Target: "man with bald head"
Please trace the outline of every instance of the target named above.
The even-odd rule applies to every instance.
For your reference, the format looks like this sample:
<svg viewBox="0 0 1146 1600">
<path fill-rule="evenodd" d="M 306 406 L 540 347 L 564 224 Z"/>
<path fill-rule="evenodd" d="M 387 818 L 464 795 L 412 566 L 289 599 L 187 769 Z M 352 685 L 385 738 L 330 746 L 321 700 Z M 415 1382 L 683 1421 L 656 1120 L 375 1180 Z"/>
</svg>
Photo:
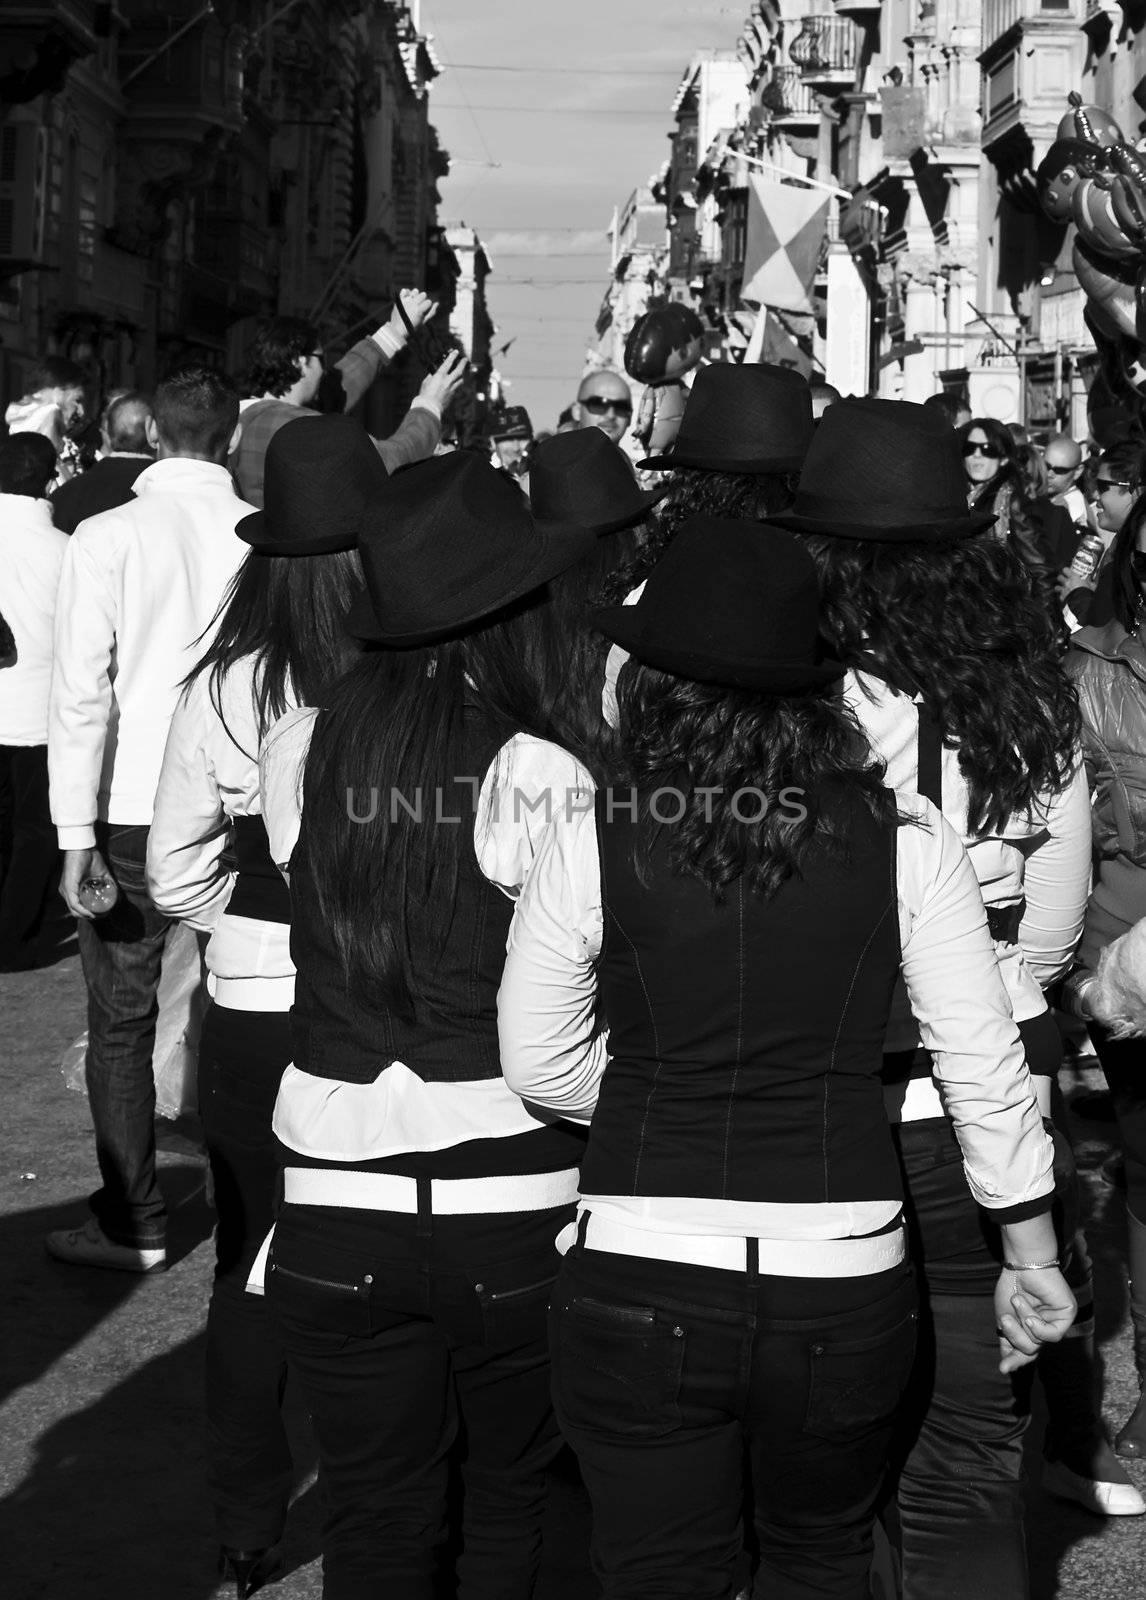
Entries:
<svg viewBox="0 0 1146 1600">
<path fill-rule="evenodd" d="M 610 370 L 603 369 L 587 375 L 582 381 L 572 410 L 578 428 L 599 427 L 613 443 L 619 444 L 628 428 L 633 412 L 632 396 L 628 384 L 620 374 Z"/>
<path fill-rule="evenodd" d="M 1085 525 L 1087 520 L 1085 499 L 1078 485 L 1083 466 L 1083 453 L 1079 444 L 1067 435 L 1057 432 L 1049 437 L 1043 453 L 1048 482 L 1047 493 L 1055 502 L 1065 507 L 1075 525 Z"/>
<path fill-rule="evenodd" d="M 52 513 L 56 527 L 70 535 L 83 520 L 131 502 L 136 477 L 155 460 L 147 440 L 147 425 L 152 415 L 150 400 L 138 391 L 123 391 L 108 402 L 101 420 L 101 456 L 91 468 L 62 485 L 52 496 Z"/>
</svg>

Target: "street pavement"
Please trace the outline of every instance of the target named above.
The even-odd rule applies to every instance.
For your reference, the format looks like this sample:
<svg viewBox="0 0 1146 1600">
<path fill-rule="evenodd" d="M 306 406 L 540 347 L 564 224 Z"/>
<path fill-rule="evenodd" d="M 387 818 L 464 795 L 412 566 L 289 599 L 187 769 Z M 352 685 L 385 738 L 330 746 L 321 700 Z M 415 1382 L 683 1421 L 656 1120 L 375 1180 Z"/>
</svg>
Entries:
<svg viewBox="0 0 1146 1600">
<path fill-rule="evenodd" d="M 74 942 L 63 923 L 55 931 L 54 963 L 31 974 L 0 976 L 0 1097 L 5 1132 L 0 1187 L 0 1593 L 4 1600 L 206 1600 L 235 1593 L 213 1571 L 214 1538 L 204 1483 L 204 1433 L 201 1409 L 204 1319 L 212 1261 L 204 1163 L 192 1125 L 160 1123 L 161 1177 L 170 1209 L 169 1271 L 151 1278 L 63 1266 L 44 1257 L 42 1238 L 49 1229 L 81 1221 L 96 1169 L 86 1104 L 82 1094 L 66 1089 L 58 1064 L 84 1027 L 83 987 Z M 1146 1518 L 1106 1520 L 1043 1497 L 1037 1488 L 1041 1423 L 1036 1410 L 1028 1454 L 1031 1477 L 1029 1539 L 1035 1600 L 1135 1600 L 1146 1595 Z M 1074 1120 L 1097 1272 L 1099 1333 L 1104 1361 L 1107 1421 L 1117 1426 L 1133 1403 L 1117 1170 L 1108 1123 Z M 265 1591 L 269 1600 L 318 1600 L 320 1505 L 305 1417 L 296 1402 L 288 1404 L 300 1480 L 288 1532 L 285 1579 Z M 573 1474 L 565 1467 L 556 1474 L 540 1600 L 591 1600 L 597 1593 L 586 1558 L 587 1511 Z M 1094 1068 L 1062 1075 L 1068 1101 L 1101 1085 Z M 1136 1482 L 1146 1491 L 1146 1467 L 1133 1466 Z"/>
</svg>

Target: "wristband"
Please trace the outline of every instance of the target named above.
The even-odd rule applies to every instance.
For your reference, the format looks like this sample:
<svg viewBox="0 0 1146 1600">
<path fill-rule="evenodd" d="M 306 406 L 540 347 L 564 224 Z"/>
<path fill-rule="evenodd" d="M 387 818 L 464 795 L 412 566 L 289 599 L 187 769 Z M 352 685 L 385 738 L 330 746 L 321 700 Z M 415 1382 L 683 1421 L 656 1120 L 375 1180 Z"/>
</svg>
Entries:
<svg viewBox="0 0 1146 1600">
<path fill-rule="evenodd" d="M 1004 1269 L 1014 1272 L 1035 1271 L 1059 1269 L 1060 1264 L 1057 1258 L 1047 1262 L 1037 1263 L 1015 1263 L 1004 1260 L 1003 1265 Z"/>
</svg>

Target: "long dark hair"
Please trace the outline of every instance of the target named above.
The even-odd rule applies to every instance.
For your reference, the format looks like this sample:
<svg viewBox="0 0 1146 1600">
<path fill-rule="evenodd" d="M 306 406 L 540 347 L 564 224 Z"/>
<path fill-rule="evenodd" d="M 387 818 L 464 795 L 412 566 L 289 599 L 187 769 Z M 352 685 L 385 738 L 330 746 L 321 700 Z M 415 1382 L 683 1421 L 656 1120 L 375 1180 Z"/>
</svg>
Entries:
<svg viewBox="0 0 1146 1600">
<path fill-rule="evenodd" d="M 642 546 L 632 559 L 615 570 L 602 592 L 602 604 L 619 604 L 640 583 L 646 579 L 668 549 L 684 520 L 697 515 L 743 520 L 765 521 L 772 514 L 788 509 L 794 500 L 798 474 L 754 474 L 679 468 L 671 475 L 669 492 L 652 514 Z"/>
<path fill-rule="evenodd" d="M 600 537 L 586 555 L 548 586 L 561 619 L 561 628 L 568 645 L 568 675 L 566 697 L 571 695 L 575 702 L 566 719 L 583 729 L 588 747 L 584 760 L 597 779 L 604 777 L 615 734 L 604 717 L 603 696 L 606 663 L 611 643 L 589 623 L 588 614 L 594 607 L 612 603 L 617 574 L 630 568 L 642 548 L 642 531 L 636 526 Z M 622 599 L 634 584 L 622 591 Z"/>
<path fill-rule="evenodd" d="M 456 813 L 468 786 L 475 798 L 484 773 L 469 771 L 475 720 L 488 747 L 496 749 L 519 732 L 555 741 L 583 757 L 590 752 L 569 679 L 570 642 L 558 609 L 543 590 L 459 638 L 406 651 L 369 650 L 331 690 L 314 728 L 302 784 L 307 858 L 323 918 L 340 957 L 348 987 L 367 1004 L 390 1007 L 408 1019 L 417 1017 L 420 972 L 409 930 L 415 918 L 431 950 L 442 946 L 457 908 L 462 827 L 436 825 L 439 795 L 443 796 L 442 816 Z"/>
<path fill-rule="evenodd" d="M 874 759 L 859 729 L 834 691 L 781 697 L 676 678 L 630 659 L 618 679 L 618 784 L 637 791 L 640 812 L 633 857 L 641 880 L 649 882 L 653 852 L 664 838 L 672 871 L 699 879 L 718 903 L 734 880 L 744 876 L 752 893 L 766 900 L 789 878 L 801 875 L 813 854 L 845 864 L 849 853 L 848 809 L 826 804 L 831 796 L 853 795 L 876 817 L 892 818 L 896 811 L 893 795 L 882 786 L 883 766 Z M 655 801 L 658 789 L 683 798 L 680 820 L 665 820 Z M 759 819 L 760 794 L 769 802 Z M 721 791 L 714 805 L 710 792 Z"/>
<path fill-rule="evenodd" d="M 209 645 L 184 682 L 188 685 L 201 674 L 209 673 L 212 704 L 226 727 L 222 704 L 222 680 L 242 659 L 253 657 L 253 690 L 259 742 L 272 724 L 294 704 L 321 705 L 327 687 L 353 660 L 358 648 L 343 630 L 348 608 L 363 586 L 361 563 L 356 550 L 304 557 L 248 555 L 232 580 L 212 626 Z M 243 748 L 228 727 L 233 743 Z"/>
<path fill-rule="evenodd" d="M 1013 814 L 1028 810 L 1040 796 L 1061 790 L 1071 773 L 1081 726 L 1076 695 L 1062 667 L 1062 623 L 1036 598 L 1020 555 L 988 534 L 941 542 L 886 543 L 815 536 L 806 540 L 821 578 L 823 629 L 842 660 L 883 678 L 902 693 L 922 693 L 938 721 L 945 745 L 958 750 L 959 767 L 969 787 L 968 831 L 973 834 L 1000 829 Z"/>
</svg>

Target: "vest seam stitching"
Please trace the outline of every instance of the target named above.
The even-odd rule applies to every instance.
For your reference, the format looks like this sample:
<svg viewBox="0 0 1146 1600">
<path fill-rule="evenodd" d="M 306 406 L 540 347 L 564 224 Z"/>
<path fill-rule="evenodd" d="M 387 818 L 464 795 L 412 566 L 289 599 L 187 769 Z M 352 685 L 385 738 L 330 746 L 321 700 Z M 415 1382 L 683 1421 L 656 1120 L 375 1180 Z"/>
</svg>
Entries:
<svg viewBox="0 0 1146 1600">
<path fill-rule="evenodd" d="M 852 978 L 840 1012 L 836 1034 L 833 1043 L 828 1072 L 824 1080 L 822 1144 L 824 1203 L 829 1203 L 829 1188 L 828 1134 L 830 1086 L 836 1066 L 839 1044 L 851 999 L 854 993 L 859 973 L 866 959 L 867 954 L 888 916 L 890 909 L 889 903 L 872 929 L 857 959 Z"/>
<path fill-rule="evenodd" d="M 738 991 L 736 1055 L 729 1092 L 725 1126 L 722 1165 L 722 1198 L 728 1199 L 728 1165 L 732 1120 L 739 1073 L 742 1065 L 743 1035 L 744 967 L 744 885 L 742 875 L 738 881 Z"/>
</svg>

